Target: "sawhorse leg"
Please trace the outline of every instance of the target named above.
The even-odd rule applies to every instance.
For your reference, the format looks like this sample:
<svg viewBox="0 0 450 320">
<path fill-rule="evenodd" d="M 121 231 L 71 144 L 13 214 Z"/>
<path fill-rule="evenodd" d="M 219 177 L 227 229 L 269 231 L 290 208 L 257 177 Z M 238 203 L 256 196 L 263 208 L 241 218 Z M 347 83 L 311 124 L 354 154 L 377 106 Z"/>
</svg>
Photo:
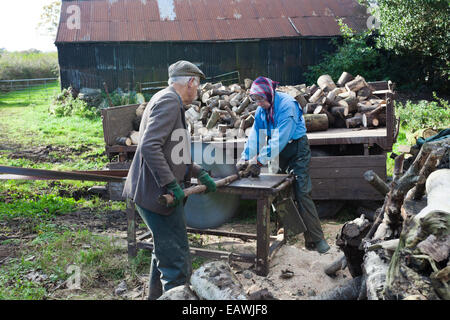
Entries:
<svg viewBox="0 0 450 320">
<path fill-rule="evenodd" d="M 257 241 L 256 264 L 256 274 L 262 276 L 267 276 L 269 269 L 269 255 L 270 233 L 270 210 L 271 204 L 273 199 L 269 198 L 270 199 L 257 199 Z"/>
<path fill-rule="evenodd" d="M 136 229 L 136 218 L 135 205 L 133 201 L 129 199 L 127 199 L 127 206 L 126 210 L 127 214 L 127 234 L 128 252 L 128 256 L 129 260 L 136 257 L 137 256 L 137 252 Z"/>
</svg>

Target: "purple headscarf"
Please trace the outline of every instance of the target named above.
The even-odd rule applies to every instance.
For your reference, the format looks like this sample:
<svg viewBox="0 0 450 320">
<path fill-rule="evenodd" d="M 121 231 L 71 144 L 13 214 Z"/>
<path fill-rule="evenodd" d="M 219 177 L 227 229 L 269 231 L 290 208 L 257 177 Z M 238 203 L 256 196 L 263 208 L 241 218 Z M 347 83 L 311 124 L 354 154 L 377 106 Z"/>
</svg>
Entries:
<svg viewBox="0 0 450 320">
<path fill-rule="evenodd" d="M 268 78 L 260 76 L 254 80 L 250 89 L 250 95 L 257 95 L 262 97 L 270 103 L 270 107 L 268 111 L 268 115 L 271 122 L 274 123 L 273 112 L 274 114 L 274 106 L 275 90 L 279 82 L 274 81 Z"/>
</svg>

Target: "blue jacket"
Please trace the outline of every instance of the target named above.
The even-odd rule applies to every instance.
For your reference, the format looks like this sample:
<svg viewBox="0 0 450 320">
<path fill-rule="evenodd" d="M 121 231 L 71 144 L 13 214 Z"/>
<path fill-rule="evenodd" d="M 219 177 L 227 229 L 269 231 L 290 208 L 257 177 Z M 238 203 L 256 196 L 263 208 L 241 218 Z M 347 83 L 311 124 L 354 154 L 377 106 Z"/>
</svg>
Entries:
<svg viewBox="0 0 450 320">
<path fill-rule="evenodd" d="M 262 108 L 258 107 L 255 114 L 255 120 L 248 139 L 245 144 L 241 159 L 248 160 L 256 156 L 258 160 L 261 164 L 266 165 L 269 160 L 274 160 L 285 147 L 290 140 L 298 139 L 306 134 L 305 122 L 301 108 L 296 100 L 289 95 L 281 92 L 276 92 L 274 102 L 274 123 L 268 121 L 268 112 Z M 266 144 L 266 138 L 269 137 L 267 145 Z"/>
</svg>

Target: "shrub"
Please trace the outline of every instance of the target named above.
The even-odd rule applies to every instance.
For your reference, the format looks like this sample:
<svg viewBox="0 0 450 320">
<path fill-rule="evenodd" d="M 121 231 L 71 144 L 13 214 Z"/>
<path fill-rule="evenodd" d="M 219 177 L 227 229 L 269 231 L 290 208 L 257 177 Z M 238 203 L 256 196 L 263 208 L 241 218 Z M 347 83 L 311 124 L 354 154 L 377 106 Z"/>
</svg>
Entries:
<svg viewBox="0 0 450 320">
<path fill-rule="evenodd" d="M 74 98 L 68 89 L 63 89 L 60 93 L 56 94 L 53 100 L 53 102 L 49 107 L 49 113 L 59 117 L 66 116 L 71 116 L 75 115 L 86 118 L 91 119 L 99 116 L 99 111 L 97 108 L 89 106 L 86 102 L 76 98 Z"/>
<path fill-rule="evenodd" d="M 438 97 L 434 91 L 434 101 L 430 101 L 422 100 L 415 104 L 408 100 L 405 105 L 396 102 L 396 114 L 400 119 L 402 128 L 408 128 L 408 131 L 413 132 L 426 128 L 440 129 L 447 128 L 450 122 L 450 111 L 449 102 Z"/>
<path fill-rule="evenodd" d="M 27 50 L 29 51 L 15 52 L 9 52 L 5 51 L 0 54 L 0 79 L 4 80 L 19 79 L 46 78 L 53 78 L 59 76 L 59 69 L 57 53 L 56 52 L 44 53 L 37 50 Z"/>
<path fill-rule="evenodd" d="M 340 20 L 338 21 L 343 37 L 341 44 L 337 39 L 332 39 L 333 44 L 338 48 L 336 52 L 325 54 L 322 62 L 317 65 L 309 67 L 305 77 L 308 83 L 315 83 L 320 75 L 326 74 L 330 75 L 336 81 L 344 71 L 348 72 L 355 76 L 360 75 L 364 77 L 367 81 L 372 81 L 387 80 L 385 67 L 386 65 L 386 58 L 376 49 L 368 45 L 373 36 L 370 31 L 358 35 Z"/>
</svg>

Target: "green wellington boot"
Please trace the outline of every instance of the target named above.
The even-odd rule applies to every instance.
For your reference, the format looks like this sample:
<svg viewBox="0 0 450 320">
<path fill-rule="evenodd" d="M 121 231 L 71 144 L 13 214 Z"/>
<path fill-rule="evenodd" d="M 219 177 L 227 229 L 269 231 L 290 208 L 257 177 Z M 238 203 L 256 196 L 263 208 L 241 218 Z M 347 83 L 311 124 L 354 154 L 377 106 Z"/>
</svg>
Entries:
<svg viewBox="0 0 450 320">
<path fill-rule="evenodd" d="M 321 240 L 318 242 L 316 242 L 316 250 L 320 253 L 326 253 L 330 248 L 330 247 L 325 240 Z"/>
</svg>

